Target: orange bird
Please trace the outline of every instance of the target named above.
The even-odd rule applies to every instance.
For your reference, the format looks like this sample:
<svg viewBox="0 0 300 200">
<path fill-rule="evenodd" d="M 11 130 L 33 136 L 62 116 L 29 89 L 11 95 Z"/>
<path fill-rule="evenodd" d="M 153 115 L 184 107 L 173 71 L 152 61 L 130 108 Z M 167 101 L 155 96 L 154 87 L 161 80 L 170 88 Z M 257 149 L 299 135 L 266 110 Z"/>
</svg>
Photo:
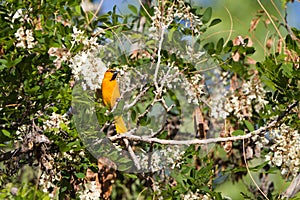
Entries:
<svg viewBox="0 0 300 200">
<path fill-rule="evenodd" d="M 119 86 L 116 79 L 117 77 L 118 72 L 114 70 L 110 69 L 108 69 L 105 73 L 102 82 L 102 88 L 101 86 L 102 93 L 102 97 L 104 105 L 109 107 L 110 111 L 113 108 L 117 100 L 120 96 L 120 93 Z M 114 119 L 117 133 L 121 134 L 127 132 L 127 129 L 123 120 L 122 116 L 114 116 Z"/>
</svg>

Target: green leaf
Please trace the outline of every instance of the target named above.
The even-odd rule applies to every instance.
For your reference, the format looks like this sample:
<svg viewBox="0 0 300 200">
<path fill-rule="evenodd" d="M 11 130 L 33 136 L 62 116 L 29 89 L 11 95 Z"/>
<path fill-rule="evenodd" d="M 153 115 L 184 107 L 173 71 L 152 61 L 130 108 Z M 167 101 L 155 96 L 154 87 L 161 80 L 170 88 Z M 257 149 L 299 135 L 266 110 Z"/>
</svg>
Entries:
<svg viewBox="0 0 300 200">
<path fill-rule="evenodd" d="M 122 174 L 126 177 L 134 179 L 138 178 L 137 177 L 137 175 L 133 174 L 129 174 L 126 173 Z"/>
<path fill-rule="evenodd" d="M 14 66 L 21 62 L 24 56 L 19 56 L 18 58 L 13 61 L 13 66 Z"/>
<path fill-rule="evenodd" d="M 5 134 L 5 136 L 10 138 L 11 136 L 10 132 L 6 130 L 3 129 L 2 132 L 4 136 Z"/>
<path fill-rule="evenodd" d="M 148 120 L 147 116 L 143 116 L 145 117 L 142 117 L 139 119 L 141 127 L 142 126 L 146 126 L 148 121 Z"/>
<path fill-rule="evenodd" d="M 6 68 L 8 67 L 4 65 L 0 65 L 0 71 Z"/>
<path fill-rule="evenodd" d="M 236 130 L 231 133 L 233 136 L 244 135 L 244 131 L 242 130 Z"/>
<path fill-rule="evenodd" d="M 128 5 L 129 11 L 130 9 L 132 13 L 136 15 L 138 14 L 138 10 L 137 9 L 134 5 L 130 4 Z"/>
<path fill-rule="evenodd" d="M 65 187 L 62 187 L 60 191 L 63 192 L 67 190 L 67 189 L 66 185 Z"/>
<path fill-rule="evenodd" d="M 49 195 L 45 196 L 44 196 L 42 200 L 50 200 L 50 199 Z"/>
<path fill-rule="evenodd" d="M 252 124 L 247 120 L 245 120 L 244 123 L 247 128 L 250 132 L 254 131 L 254 128 Z"/>
<path fill-rule="evenodd" d="M 85 174 L 80 172 L 79 173 L 75 173 L 76 177 L 81 179 L 85 178 Z"/>
<path fill-rule="evenodd" d="M 37 92 L 40 88 L 41 87 L 37 85 L 33 87 L 28 90 L 28 93 L 33 93 Z"/>
<path fill-rule="evenodd" d="M 131 165 L 127 165 L 125 164 L 123 165 L 119 165 L 118 168 L 119 171 L 123 171 L 127 170 L 131 168 Z"/>
<path fill-rule="evenodd" d="M 174 26 L 172 29 L 171 27 L 171 31 L 170 29 L 168 35 L 168 40 L 169 42 L 172 41 L 173 35 L 176 30 L 176 29 Z"/>
<path fill-rule="evenodd" d="M 223 49 L 224 41 L 224 40 L 222 37 L 218 42 L 216 47 L 216 51 L 217 53 L 221 53 Z"/>
<path fill-rule="evenodd" d="M 207 23 L 211 18 L 212 14 L 212 8 L 210 7 L 208 7 L 205 11 L 202 18 L 203 23 Z"/>
<path fill-rule="evenodd" d="M 8 61 L 5 59 L 0 59 L 0 63 L 4 64 L 4 65 L 8 64 Z"/>
<path fill-rule="evenodd" d="M 135 110 L 132 110 L 131 113 L 131 120 L 134 121 L 136 120 L 136 117 L 137 115 Z"/>
<path fill-rule="evenodd" d="M 252 54 L 255 52 L 255 48 L 253 47 L 247 47 L 246 49 L 246 53 L 247 55 Z"/>
<path fill-rule="evenodd" d="M 56 113 L 59 109 L 57 107 L 53 106 L 54 107 L 51 107 L 53 112 Z"/>
<path fill-rule="evenodd" d="M 211 55 L 212 54 L 214 53 L 214 43 L 210 42 L 208 43 L 206 43 L 203 47 L 203 49 L 207 50 L 207 53 Z"/>
<path fill-rule="evenodd" d="M 210 27 L 211 27 L 220 23 L 221 21 L 221 19 L 216 19 L 212 20 L 212 21 L 209 26 Z"/>
<path fill-rule="evenodd" d="M 286 77 L 291 78 L 294 76 L 293 71 L 294 67 L 293 69 L 293 64 L 291 63 L 285 63 L 287 64 L 283 64 L 281 67 L 283 73 Z"/>
</svg>

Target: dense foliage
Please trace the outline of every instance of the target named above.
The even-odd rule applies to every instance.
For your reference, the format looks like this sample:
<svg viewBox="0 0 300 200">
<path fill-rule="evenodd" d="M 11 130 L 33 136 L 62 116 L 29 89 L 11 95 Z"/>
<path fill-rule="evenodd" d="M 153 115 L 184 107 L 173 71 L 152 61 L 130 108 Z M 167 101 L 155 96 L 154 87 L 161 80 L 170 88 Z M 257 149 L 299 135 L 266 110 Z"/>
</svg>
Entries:
<svg viewBox="0 0 300 200">
<path fill-rule="evenodd" d="M 275 173 L 278 179 L 290 182 L 299 176 L 300 164 L 300 104 L 300 80 L 299 53 L 300 30 L 289 28 L 285 21 L 275 20 L 265 11 L 260 14 L 273 23 L 267 25 L 278 27 L 285 23 L 284 31 L 280 32 L 276 29 L 266 43 L 266 55 L 263 61 L 257 62 L 250 57 L 256 50 L 250 36 L 238 36 L 234 38 L 221 38 L 216 41 L 203 40 L 206 31 L 223 22 L 212 17 L 213 8 L 196 7 L 182 0 L 160 1 L 142 5 L 128 5 L 131 14 L 123 15 L 116 12 L 116 7 L 106 14 L 98 15 L 97 6 L 89 10 L 76 1 L 32 1 L 1 1 L 0 6 L 0 86 L 1 90 L 0 105 L 0 199 L 113 199 L 230 199 L 216 188 L 221 185 L 230 182 L 246 185 L 248 192 L 232 191 L 247 199 L 293 197 L 300 189 L 297 184 L 284 190 L 268 177 Z M 116 107 L 110 113 L 102 103 L 100 90 L 103 74 L 108 68 L 118 69 L 122 95 Z M 129 130 L 129 134 L 115 135 L 113 120 L 115 115 L 123 115 Z M 253 32 L 259 22 L 254 20 L 249 30 Z M 100 143 L 106 139 L 115 143 L 116 150 L 111 149 L 113 143 Z M 184 141 L 186 145 L 178 145 L 177 141 Z M 120 148 L 128 152 L 122 154 Z M 147 154 L 151 154 L 151 163 Z"/>
</svg>

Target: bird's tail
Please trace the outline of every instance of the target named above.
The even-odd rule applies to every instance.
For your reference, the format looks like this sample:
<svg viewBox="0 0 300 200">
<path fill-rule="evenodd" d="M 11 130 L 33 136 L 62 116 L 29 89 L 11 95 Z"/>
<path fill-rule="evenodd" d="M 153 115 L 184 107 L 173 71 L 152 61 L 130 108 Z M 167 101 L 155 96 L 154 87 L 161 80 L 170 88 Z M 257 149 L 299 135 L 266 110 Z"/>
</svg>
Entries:
<svg viewBox="0 0 300 200">
<path fill-rule="evenodd" d="M 122 116 L 115 116 L 114 119 L 117 133 L 119 134 L 126 133 L 127 131 L 127 129 L 123 119 Z"/>
</svg>

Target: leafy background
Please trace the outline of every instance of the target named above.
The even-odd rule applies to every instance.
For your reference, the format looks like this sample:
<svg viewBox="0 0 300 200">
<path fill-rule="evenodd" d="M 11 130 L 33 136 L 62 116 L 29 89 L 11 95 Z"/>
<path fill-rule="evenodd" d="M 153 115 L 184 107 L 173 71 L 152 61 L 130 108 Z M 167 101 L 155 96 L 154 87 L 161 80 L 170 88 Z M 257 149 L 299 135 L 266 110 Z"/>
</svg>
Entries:
<svg viewBox="0 0 300 200">
<path fill-rule="evenodd" d="M 92 38 L 99 25 L 103 30 L 102 37 L 98 38 L 98 43 L 105 42 L 105 38 L 112 38 L 115 33 L 129 30 L 133 28 L 130 24 L 123 27 L 119 25 L 139 18 L 139 5 L 126 0 L 113 9 L 109 9 L 113 2 L 104 4 L 99 16 L 94 16 L 93 12 L 85 12 L 78 1 L 63 1 L 59 0 L 51 2 L 37 1 L 1 1 L 0 48 L 1 127 L 0 138 L 0 199 L 73 199 L 94 198 L 92 193 L 99 190 L 85 184 L 88 178 L 86 173 L 89 168 L 95 173 L 100 170 L 96 159 L 85 148 L 79 137 L 71 117 L 64 115 L 70 111 L 74 79 L 69 58 L 87 49 L 80 38 L 74 38 L 74 26 L 84 32 L 77 35 L 83 38 Z M 299 67 L 299 24 L 289 32 L 284 25 L 284 9 L 287 2 L 290 7 L 298 8 L 299 2 L 276 1 L 273 5 L 268 2 L 263 2 L 266 9 L 272 15 L 275 25 L 270 22 L 266 12 L 262 13 L 258 1 L 246 1 L 242 4 L 235 1 L 211 2 L 212 9 L 206 3 L 190 2 L 196 9 L 190 11 L 205 22 L 201 34 L 201 43 L 210 56 L 222 63 L 220 70 L 229 74 L 227 78 L 234 83 L 242 84 L 253 79 L 262 81 L 262 86 L 267 92 L 263 98 L 269 102 L 264 108 L 264 112 L 253 111 L 252 116 L 246 119 L 240 119 L 231 113 L 226 120 L 232 127 L 231 131 L 225 130 L 225 136 L 238 135 L 264 126 L 278 116 L 284 114 L 280 122 L 272 130 L 280 130 L 282 124 L 288 125 L 287 130 L 300 130 L 299 105 L 294 104 L 300 100 L 299 83 L 300 78 Z M 264 198 L 254 185 L 243 160 L 243 141 L 236 141 L 228 151 L 225 144 L 215 146 L 214 155 L 208 155 L 199 161 L 200 154 L 192 144 L 180 159 L 173 161 L 180 162 L 179 167 L 166 174 L 155 173 L 143 175 L 115 172 L 117 177 L 112 185 L 111 199 L 159 199 L 210 198 L 221 199 L 227 196 L 233 199 L 248 198 L 252 199 Z M 273 189 L 269 184 L 265 192 L 269 199 L 278 198 L 290 184 L 292 178 L 289 174 L 281 176 L 281 166 L 267 163 L 264 156 L 273 151 L 268 147 L 261 150 L 261 158 L 248 158 L 251 174 L 257 182 L 263 183 L 263 177 L 268 176 L 267 184 L 273 182 Z M 35 40 L 21 38 L 15 34 L 23 30 L 31 30 Z M 232 95 L 237 96 L 240 100 L 244 98 L 239 90 L 228 83 L 228 88 L 233 90 Z M 249 38 L 243 41 L 248 45 L 238 44 L 236 36 L 249 37 L 253 41 L 252 45 Z M 180 59 L 173 58 L 166 53 L 164 62 L 175 59 L 181 68 L 186 63 L 180 63 Z M 276 45 L 283 41 L 287 51 L 278 51 Z M 247 140 L 246 146 L 254 149 L 254 140 Z M 105 110 L 100 101 L 99 115 L 104 116 Z M 222 22 L 209 27 L 212 21 L 218 17 Z M 134 66 L 139 62 L 148 62 L 142 59 L 129 61 Z M 285 112 L 290 105 L 295 105 L 291 112 Z M 150 28 L 151 20 L 147 18 L 146 28 Z M 123 66 L 126 62 L 118 59 L 117 64 Z M 259 15 L 260 21 L 257 26 L 253 24 Z M 188 72 L 184 72 L 187 77 L 191 76 Z M 148 11 L 154 15 L 153 8 Z M 255 101 L 250 106 L 254 108 Z M 142 17 L 147 15 L 141 12 Z M 31 34 L 25 31 L 26 36 Z M 98 122 L 105 124 L 104 120 Z M 281 15 L 276 10 L 280 10 Z M 20 16 L 15 15 L 19 12 Z"/>
</svg>

